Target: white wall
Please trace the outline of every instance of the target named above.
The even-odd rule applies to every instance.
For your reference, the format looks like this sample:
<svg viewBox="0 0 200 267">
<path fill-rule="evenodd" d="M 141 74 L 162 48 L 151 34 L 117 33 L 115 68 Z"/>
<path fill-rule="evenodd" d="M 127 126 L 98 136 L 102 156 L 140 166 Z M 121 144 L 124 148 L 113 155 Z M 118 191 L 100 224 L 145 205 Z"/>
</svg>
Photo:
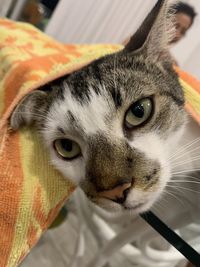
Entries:
<svg viewBox="0 0 200 267">
<path fill-rule="evenodd" d="M 60 0 L 60 1 L 56 9 L 46 30 L 46 32 L 54 37 L 58 40 L 67 43 L 120 43 L 134 32 L 141 23 L 143 19 L 153 6 L 157 0 L 75 0 Z M 185 2 L 192 4 L 199 14 L 196 19 L 194 24 L 184 39 L 172 49 L 172 51 L 180 66 L 200 79 L 200 4 L 200 0 L 182 0 Z"/>
<path fill-rule="evenodd" d="M 119 43 L 135 31 L 140 24 L 142 20 L 153 6 L 156 0 L 99 0 L 60 0 L 60 1 L 46 30 L 47 33 L 66 43 L 102 43 L 100 42 L 109 43 Z"/>
<path fill-rule="evenodd" d="M 185 38 L 180 41 L 172 50 L 172 52 L 175 56 L 181 67 L 185 70 L 191 73 L 199 79 L 200 79 L 200 1 L 198 0 L 188 0 L 184 2 L 186 2 L 192 5 L 195 9 L 198 14 L 191 28 L 188 32 Z"/>
<path fill-rule="evenodd" d="M 4 17 L 6 16 L 9 9 L 13 1 L 14 0 L 0 0 L 0 17 Z"/>
</svg>

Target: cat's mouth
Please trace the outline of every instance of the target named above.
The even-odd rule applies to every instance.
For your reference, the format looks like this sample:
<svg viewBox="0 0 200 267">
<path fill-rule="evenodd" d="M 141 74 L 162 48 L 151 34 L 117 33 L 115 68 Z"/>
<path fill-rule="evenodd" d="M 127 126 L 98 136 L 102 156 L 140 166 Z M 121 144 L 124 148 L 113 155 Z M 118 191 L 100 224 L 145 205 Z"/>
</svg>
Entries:
<svg viewBox="0 0 200 267">
<path fill-rule="evenodd" d="M 145 204 L 146 203 L 141 203 L 137 204 L 135 206 L 131 206 L 127 205 L 128 206 L 125 205 L 123 206 L 125 210 L 135 210 L 136 211 L 142 208 Z"/>
<path fill-rule="evenodd" d="M 138 214 L 147 211 L 151 206 L 153 204 L 151 195 L 154 190 L 148 191 L 141 190 L 134 188 L 132 183 L 124 183 L 108 190 L 100 191 L 96 191 L 96 194 L 92 195 L 86 193 L 92 202 L 93 202 L 104 209 L 112 212 L 112 211 L 116 212 L 120 211 L 130 211 Z"/>
<path fill-rule="evenodd" d="M 91 199 L 92 201 L 93 202 L 104 209 L 108 211 L 115 212 L 128 211 L 133 212 L 137 214 L 147 211 L 149 205 L 147 202 L 143 202 L 145 201 L 136 204 L 132 203 L 131 204 L 129 203 L 123 202 L 125 203 L 120 203 L 116 201 L 103 197 L 98 197 L 100 198 L 95 198 Z"/>
</svg>

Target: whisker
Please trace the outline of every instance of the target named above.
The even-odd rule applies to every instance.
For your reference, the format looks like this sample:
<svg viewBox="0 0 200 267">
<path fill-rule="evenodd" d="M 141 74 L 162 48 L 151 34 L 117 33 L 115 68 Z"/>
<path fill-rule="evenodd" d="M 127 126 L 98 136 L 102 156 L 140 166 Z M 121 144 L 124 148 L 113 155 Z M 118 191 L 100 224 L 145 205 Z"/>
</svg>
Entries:
<svg viewBox="0 0 200 267">
<path fill-rule="evenodd" d="M 177 185 L 177 186 L 172 185 L 174 186 L 168 185 L 165 186 L 168 187 L 177 189 L 181 189 L 196 193 L 200 194 L 200 191 L 198 191 L 188 188 L 180 186 Z"/>
<path fill-rule="evenodd" d="M 176 157 L 173 158 L 173 160 L 175 160 L 179 159 L 188 155 L 191 157 L 191 155 L 194 151 L 198 150 L 199 152 L 200 146 L 199 144 L 198 146 L 197 146 L 194 148 L 192 148 L 186 151 L 180 155 Z M 199 155 L 199 154 L 200 153 L 196 154 Z"/>
<path fill-rule="evenodd" d="M 182 177 L 187 178 L 193 178 L 191 179 L 196 180 L 200 178 L 200 177 L 189 175 L 184 175 L 184 176 L 181 174 L 176 174 L 178 175 L 174 175 L 172 178 L 173 181 L 173 177 L 180 177 L 184 178 Z"/>
<path fill-rule="evenodd" d="M 179 161 L 178 161 L 174 163 L 168 160 L 167 160 L 165 164 L 162 164 L 162 167 L 167 167 L 172 166 L 172 169 L 178 166 L 180 166 L 186 163 L 191 163 L 200 159 L 200 154 L 194 156 L 190 156 L 187 160 Z M 199 147 L 194 150 L 200 149 L 200 145 Z M 186 154 L 186 153 L 182 155 L 184 156 L 188 154 Z M 178 158 L 174 159 L 175 160 Z"/>
<path fill-rule="evenodd" d="M 168 206 L 170 202 L 169 201 L 169 200 L 163 197 L 161 200 L 162 201 L 160 202 L 157 202 L 156 201 L 155 205 L 160 205 L 162 208 L 166 208 L 165 207 L 164 204 L 165 203 L 160 203 L 162 202 L 166 202 L 166 203 Z M 165 194 L 165 191 L 162 193 Z M 162 206 L 162 205 L 163 204 L 163 207 Z"/>
<path fill-rule="evenodd" d="M 172 180 L 174 181 L 169 181 L 169 183 L 187 183 L 200 184 L 200 182 L 196 181 L 192 181 L 182 180 Z"/>
<path fill-rule="evenodd" d="M 196 156 L 198 157 L 194 157 L 184 161 L 180 162 L 178 162 L 178 163 L 173 165 L 173 167 L 181 166 L 182 165 L 186 163 L 191 163 L 200 159 L 200 156 Z"/>
<path fill-rule="evenodd" d="M 177 200 L 182 206 L 183 204 L 183 208 L 185 206 L 183 202 L 181 201 L 183 200 L 181 200 L 175 195 L 173 193 L 166 190 L 165 189 L 164 194 L 167 194 L 171 196 Z M 167 185 L 166 186 L 167 188 Z"/>
<path fill-rule="evenodd" d="M 172 174 L 173 176 L 177 174 L 182 174 L 191 172 L 200 171 L 200 169 L 199 168 L 195 168 L 193 169 L 185 170 L 174 172 L 172 172 Z"/>
<path fill-rule="evenodd" d="M 196 138 L 195 140 L 193 140 L 190 142 L 184 145 L 173 154 L 172 155 L 169 159 L 175 158 L 174 157 L 178 154 L 179 154 L 193 145 L 200 141 L 200 137 Z"/>
</svg>

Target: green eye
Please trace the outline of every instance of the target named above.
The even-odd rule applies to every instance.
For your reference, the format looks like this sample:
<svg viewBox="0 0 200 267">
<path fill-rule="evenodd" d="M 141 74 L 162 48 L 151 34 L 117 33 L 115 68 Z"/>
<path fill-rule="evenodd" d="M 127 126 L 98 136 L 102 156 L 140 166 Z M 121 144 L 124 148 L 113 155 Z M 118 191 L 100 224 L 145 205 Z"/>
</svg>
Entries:
<svg viewBox="0 0 200 267">
<path fill-rule="evenodd" d="M 59 139 L 54 141 L 54 147 L 57 153 L 63 158 L 69 160 L 73 159 L 81 155 L 81 150 L 79 145 L 75 142 L 71 140 L 67 139 Z"/>
<path fill-rule="evenodd" d="M 152 112 L 153 108 L 152 100 L 149 98 L 144 98 L 140 100 L 131 105 L 131 106 L 127 112 L 125 118 L 125 123 L 128 128 L 130 128 L 141 125 L 143 123 L 149 118 Z"/>
</svg>

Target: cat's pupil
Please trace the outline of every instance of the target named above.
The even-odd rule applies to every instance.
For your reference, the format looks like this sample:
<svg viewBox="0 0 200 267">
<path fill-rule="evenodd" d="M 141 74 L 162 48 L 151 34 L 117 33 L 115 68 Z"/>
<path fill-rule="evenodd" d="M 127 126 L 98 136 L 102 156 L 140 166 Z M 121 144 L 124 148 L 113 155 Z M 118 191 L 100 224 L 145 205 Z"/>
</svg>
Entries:
<svg viewBox="0 0 200 267">
<path fill-rule="evenodd" d="M 138 103 L 137 103 L 131 107 L 131 110 L 134 115 L 139 118 L 142 118 L 144 115 L 144 108 L 142 104 Z"/>
<path fill-rule="evenodd" d="M 60 141 L 62 142 L 61 143 L 62 147 L 64 150 L 69 152 L 72 151 L 72 147 L 73 145 L 71 141 L 69 140 L 64 139 Z"/>
</svg>

